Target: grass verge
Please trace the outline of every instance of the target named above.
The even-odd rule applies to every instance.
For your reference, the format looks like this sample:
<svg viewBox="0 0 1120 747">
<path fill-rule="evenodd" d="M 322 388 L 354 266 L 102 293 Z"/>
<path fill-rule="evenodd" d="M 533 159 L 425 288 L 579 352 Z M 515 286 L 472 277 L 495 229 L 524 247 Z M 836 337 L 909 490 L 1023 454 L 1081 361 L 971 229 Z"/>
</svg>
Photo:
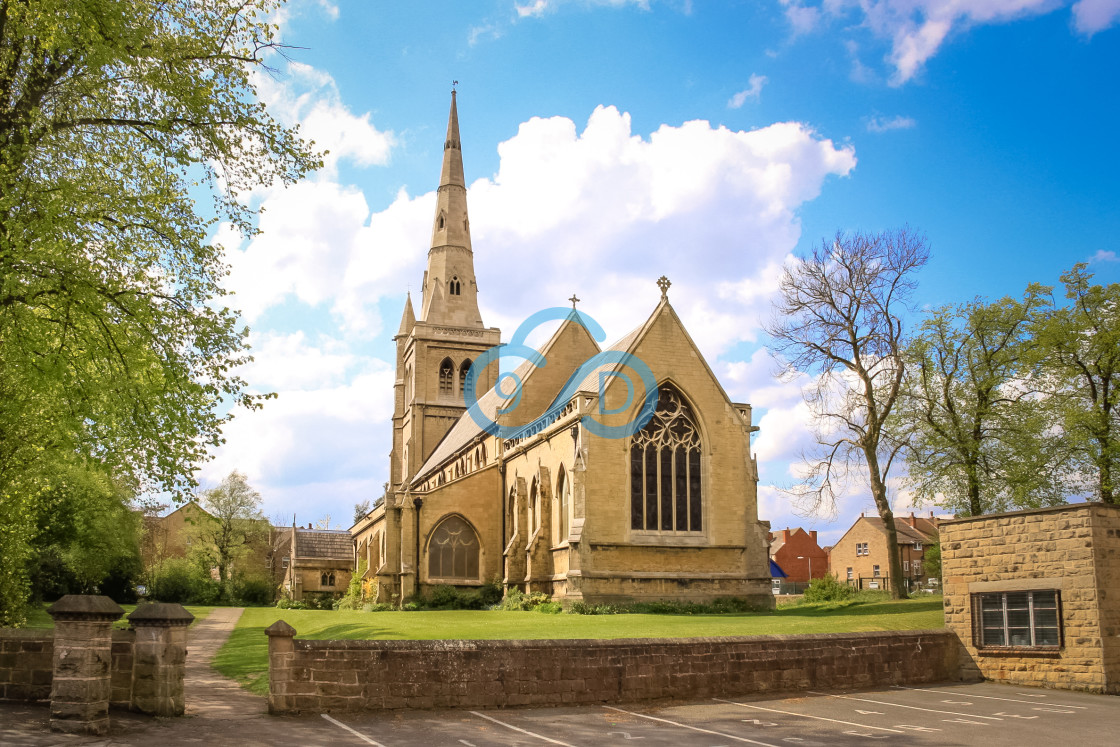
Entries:
<svg viewBox="0 0 1120 747">
<path fill-rule="evenodd" d="M 256 694 L 267 694 L 267 637 L 263 630 L 280 618 L 295 628 L 299 637 L 307 639 L 560 639 L 679 638 L 725 636 L 783 635 L 892 630 L 935 629 L 944 627 L 941 597 L 895 601 L 879 599 L 817 605 L 803 604 L 784 605 L 771 612 L 706 615 L 664 615 L 638 614 L 602 615 L 540 614 L 532 612 L 472 611 L 380 612 L 289 610 L 270 608 L 247 608 L 230 637 L 214 659 L 213 667 Z"/>
</svg>

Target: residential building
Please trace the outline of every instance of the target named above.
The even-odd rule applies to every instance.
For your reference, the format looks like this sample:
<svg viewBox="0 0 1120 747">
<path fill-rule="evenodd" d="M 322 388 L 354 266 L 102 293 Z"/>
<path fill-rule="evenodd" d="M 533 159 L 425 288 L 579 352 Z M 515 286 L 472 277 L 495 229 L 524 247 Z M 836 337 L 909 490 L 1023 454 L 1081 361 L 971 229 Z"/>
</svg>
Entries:
<svg viewBox="0 0 1120 747">
<path fill-rule="evenodd" d="M 283 594 L 295 600 L 321 600 L 340 597 L 348 588 L 354 569 L 354 546 L 348 530 L 313 529 L 311 523 L 305 528 L 294 526 L 276 532 L 271 563 L 274 576 Z"/>
<path fill-rule="evenodd" d="M 787 575 L 787 582 L 796 583 L 807 583 L 813 578 L 821 578 L 828 574 L 828 555 L 817 543 L 817 530 L 807 531 L 799 527 L 792 530 L 787 528 L 767 536 L 770 542 L 769 551 L 770 557 Z"/>
<path fill-rule="evenodd" d="M 839 580 L 862 589 L 888 589 L 889 561 L 887 551 L 887 534 L 881 517 L 862 515 L 829 551 L 830 572 Z M 893 517 L 901 556 L 902 573 L 912 589 L 928 581 L 924 569 L 924 560 L 927 549 L 938 540 L 938 520 L 931 512 L 928 518 L 915 516 L 912 511 L 908 517 Z"/>
</svg>

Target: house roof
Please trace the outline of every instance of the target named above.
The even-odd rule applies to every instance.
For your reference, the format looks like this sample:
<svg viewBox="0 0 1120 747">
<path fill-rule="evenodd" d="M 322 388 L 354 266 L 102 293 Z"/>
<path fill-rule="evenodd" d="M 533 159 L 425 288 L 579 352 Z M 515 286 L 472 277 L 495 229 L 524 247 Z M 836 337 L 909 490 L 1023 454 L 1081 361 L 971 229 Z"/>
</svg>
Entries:
<svg viewBox="0 0 1120 747">
<path fill-rule="evenodd" d="M 937 527 L 937 519 L 911 516 L 909 517 L 894 517 L 896 533 L 900 542 L 920 542 L 927 543 L 937 541 L 939 534 Z M 870 526 L 881 532 L 886 532 L 882 520 L 879 516 L 869 516 L 861 515 L 836 543 L 842 542 L 861 522 L 866 522 Z M 910 525 L 911 518 L 913 518 L 915 526 Z"/>
<path fill-rule="evenodd" d="M 326 558 L 349 559 L 353 557 L 353 546 L 351 536 L 348 530 L 324 530 L 302 529 L 296 528 L 296 545 L 295 556 L 303 558 Z"/>
</svg>

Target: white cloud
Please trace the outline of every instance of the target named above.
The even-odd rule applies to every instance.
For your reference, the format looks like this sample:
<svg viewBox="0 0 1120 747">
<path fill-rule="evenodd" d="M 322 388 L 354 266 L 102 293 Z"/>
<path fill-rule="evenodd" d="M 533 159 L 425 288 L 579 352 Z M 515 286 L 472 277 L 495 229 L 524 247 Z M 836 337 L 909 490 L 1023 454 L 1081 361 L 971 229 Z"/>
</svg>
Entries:
<svg viewBox="0 0 1120 747">
<path fill-rule="evenodd" d="M 342 101 L 336 83 L 329 74 L 303 63 L 289 62 L 286 67 L 287 76 L 277 79 L 259 72 L 254 74 L 254 81 L 261 99 L 275 116 L 288 125 L 299 124 L 301 137 L 314 141 L 316 149 L 329 151 L 319 178 L 335 178 L 339 160 L 347 160 L 359 166 L 384 165 L 388 163 L 392 147 L 397 143 L 392 131 L 380 131 L 370 122 L 370 112 L 354 115 Z"/>
<path fill-rule="evenodd" d="M 1120 258 L 1115 251 L 1105 250 L 1098 250 L 1089 261 L 1095 263 L 1104 262 L 1117 262 Z"/>
<path fill-rule="evenodd" d="M 894 70 L 890 80 L 892 85 L 901 85 L 913 79 L 953 32 L 973 26 L 1006 23 L 1025 17 L 1045 14 L 1072 4 L 1067 0 L 990 0 L 971 2 L 956 0 L 823 0 L 819 6 L 810 6 L 799 0 L 780 0 L 795 36 L 823 27 L 827 21 L 841 20 L 845 25 L 845 33 L 850 33 L 847 18 L 853 15 L 878 38 L 889 41 L 891 48 L 885 59 Z M 1073 26 L 1080 33 L 1090 36 L 1115 24 L 1120 18 L 1120 0 L 1078 0 L 1072 3 Z"/>
<path fill-rule="evenodd" d="M 867 119 L 866 127 L 869 132 L 880 133 L 901 129 L 909 129 L 915 127 L 917 123 L 913 118 L 907 116 L 899 115 L 892 117 L 884 117 L 876 115 Z"/>
<path fill-rule="evenodd" d="M 533 1 L 524 5 L 515 4 L 515 8 L 516 12 L 519 17 L 538 17 L 542 15 L 549 9 L 550 5 L 549 0 L 531 0 Z"/>
<path fill-rule="evenodd" d="M 762 75 L 752 74 L 749 79 L 749 87 L 733 95 L 727 104 L 728 108 L 735 109 L 740 109 L 749 98 L 758 99 L 764 85 L 768 82 L 768 78 Z"/>
<path fill-rule="evenodd" d="M 1090 36 L 1111 26 L 1120 20 L 1120 0 L 1080 0 L 1074 4 L 1072 9 L 1074 26 L 1080 33 Z"/>
</svg>

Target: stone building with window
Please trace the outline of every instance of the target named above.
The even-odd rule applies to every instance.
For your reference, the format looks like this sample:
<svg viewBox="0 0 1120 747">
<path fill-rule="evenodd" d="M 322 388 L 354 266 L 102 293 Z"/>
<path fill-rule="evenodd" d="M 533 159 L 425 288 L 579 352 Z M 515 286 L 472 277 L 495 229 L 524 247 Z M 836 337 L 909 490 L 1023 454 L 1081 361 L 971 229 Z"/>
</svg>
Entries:
<svg viewBox="0 0 1120 747">
<path fill-rule="evenodd" d="M 495 579 L 509 589 L 544 592 L 563 602 L 745 597 L 762 606 L 772 606 L 765 526 L 757 522 L 757 466 L 750 452 L 751 406 L 730 401 L 668 300 L 669 280 L 661 278 L 659 298 L 651 280 L 651 313 L 642 325 L 605 349 L 599 327 L 575 309 L 550 318 L 561 323 L 549 339 L 511 374 L 492 361 L 469 377 L 473 362 L 501 341 L 500 329 L 485 326 L 479 313 L 455 98 L 453 93 L 430 249 L 418 319 L 408 298 L 396 338 L 397 362 L 389 491 L 385 501 L 351 527 L 358 558 L 366 560 L 366 579 L 380 601 L 400 601 L 432 585 L 477 586 Z M 643 388 L 633 366 L 646 366 L 652 386 Z"/>
<path fill-rule="evenodd" d="M 948 520 L 941 523 L 945 624 L 960 637 L 966 652 L 962 675 L 1009 683 L 1120 694 L 1120 506 L 1097 503 L 1081 503 L 1034 510 Z"/>
<path fill-rule="evenodd" d="M 293 525 L 293 527 L 276 530 L 271 561 L 272 572 L 282 594 L 294 600 L 314 600 L 319 601 L 336 598 L 345 593 L 353 575 L 354 549 L 349 532 L 342 530 L 313 529 L 310 524 L 305 528 Z"/>
</svg>

